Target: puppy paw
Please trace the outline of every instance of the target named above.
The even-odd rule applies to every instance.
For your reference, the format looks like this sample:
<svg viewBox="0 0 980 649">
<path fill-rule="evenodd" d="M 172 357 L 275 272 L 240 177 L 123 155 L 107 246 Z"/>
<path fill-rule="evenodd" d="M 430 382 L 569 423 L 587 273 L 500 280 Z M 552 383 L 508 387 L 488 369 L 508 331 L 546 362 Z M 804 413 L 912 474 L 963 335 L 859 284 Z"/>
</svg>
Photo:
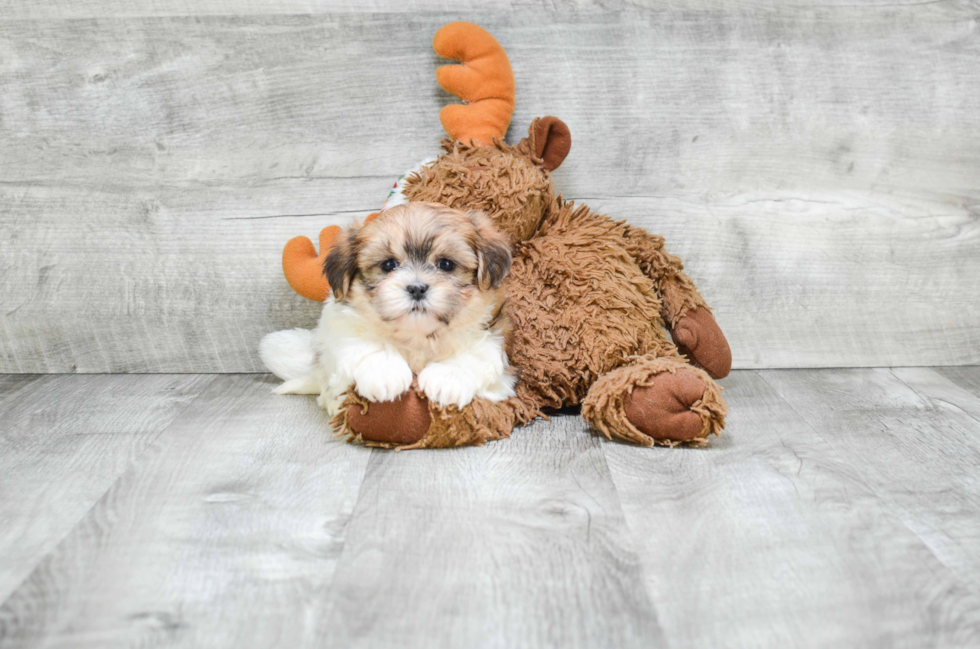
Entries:
<svg viewBox="0 0 980 649">
<path fill-rule="evenodd" d="M 403 358 L 396 352 L 389 350 L 381 350 L 368 355 L 359 363 L 353 374 L 356 389 L 359 394 L 370 401 L 379 402 L 392 401 L 409 389 L 412 383 L 413 375 L 411 369 Z"/>
<path fill-rule="evenodd" d="M 340 397 L 324 392 L 317 397 L 316 404 L 322 409 L 331 417 L 335 415 L 339 410 L 342 400 Z"/>
<path fill-rule="evenodd" d="M 426 395 L 432 401 L 443 407 L 450 405 L 465 406 L 471 402 L 480 386 L 480 382 L 473 377 L 471 373 L 457 366 L 444 363 L 432 363 L 423 369 L 418 375 L 419 387 Z"/>
</svg>

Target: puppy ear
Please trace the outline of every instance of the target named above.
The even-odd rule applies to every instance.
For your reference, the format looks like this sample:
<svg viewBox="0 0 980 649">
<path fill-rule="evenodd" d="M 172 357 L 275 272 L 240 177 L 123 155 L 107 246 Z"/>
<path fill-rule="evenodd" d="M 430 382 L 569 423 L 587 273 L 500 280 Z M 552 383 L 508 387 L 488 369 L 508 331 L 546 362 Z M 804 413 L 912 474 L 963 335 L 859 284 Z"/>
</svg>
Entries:
<svg viewBox="0 0 980 649">
<path fill-rule="evenodd" d="M 334 243 L 324 261 L 323 272 L 337 301 L 343 301 L 358 270 L 357 258 L 358 248 L 356 239 L 361 227 L 356 224 L 349 227 Z"/>
<path fill-rule="evenodd" d="M 481 212 L 471 212 L 467 215 L 473 223 L 476 235 L 472 243 L 472 247 L 478 259 L 477 281 L 480 289 L 484 291 L 499 288 L 511 267 L 512 261 L 512 251 L 509 237 L 495 228 L 490 218 Z"/>
</svg>

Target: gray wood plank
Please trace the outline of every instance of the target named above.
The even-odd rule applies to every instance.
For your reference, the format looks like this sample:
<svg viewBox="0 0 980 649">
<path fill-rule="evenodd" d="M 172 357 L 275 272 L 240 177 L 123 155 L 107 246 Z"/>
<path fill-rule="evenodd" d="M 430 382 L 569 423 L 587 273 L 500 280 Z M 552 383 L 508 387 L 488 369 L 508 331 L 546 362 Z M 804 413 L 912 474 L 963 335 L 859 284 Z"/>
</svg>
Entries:
<svg viewBox="0 0 980 649">
<path fill-rule="evenodd" d="M 254 376 L 217 377 L 124 474 L 0 608 L 0 646 L 108 647 L 162 644 L 192 647 L 219 646 L 301 646 L 319 611 L 318 605 L 331 581 L 370 451 L 338 441 L 327 432 L 325 417 L 310 398 L 285 398 L 271 394 L 272 380 Z"/>
<path fill-rule="evenodd" d="M 466 17 L 487 25 L 509 49 L 517 76 L 518 104 L 511 134 L 517 137 L 536 114 L 557 114 L 569 123 L 576 141 L 572 154 L 555 176 L 563 194 L 667 236 L 669 249 L 683 257 L 730 337 L 738 367 L 778 367 L 980 363 L 980 303 L 970 297 L 980 265 L 977 255 L 980 155 L 980 50 L 973 35 L 980 10 L 975 3 L 780 9 L 761 1 L 737 10 L 659 11 L 473 14 Z M 441 133 L 436 114 L 448 97 L 436 89 L 430 37 L 447 16 L 415 13 L 74 20 L 0 20 L 0 151 L 0 310 L 0 331 L 7 342 L 0 351 L 0 371 L 259 371 L 254 345 L 266 331 L 315 322 L 316 307 L 292 295 L 279 272 L 279 252 L 286 239 L 377 209 L 392 178 L 434 150 Z M 100 6 L 89 2 L 70 5 L 87 16 Z M 65 4 L 39 9 L 21 11 L 72 11 Z"/>
<path fill-rule="evenodd" d="M 965 367 L 951 367 L 931 368 L 962 388 L 967 390 L 976 396 L 980 396 L 980 367 L 974 366 L 969 366 Z"/>
<path fill-rule="evenodd" d="M 373 453 L 317 637 L 329 647 L 666 647 L 655 612 L 646 594 L 613 484 L 602 456 L 602 442 L 585 432 L 578 416 L 563 415 L 515 433 L 512 439 L 482 447 L 439 452 Z"/>
<path fill-rule="evenodd" d="M 262 376 L 0 376 L 0 517 L 6 522 L 21 506 L 38 519 L 69 521 L 66 525 L 40 525 L 0 547 L 0 562 L 23 556 L 31 570 L 0 607 L 0 647 L 213 646 L 691 646 L 976 646 L 980 639 L 980 482 L 980 397 L 975 389 L 979 368 L 736 372 L 724 382 L 731 415 L 726 433 L 705 449 L 643 449 L 597 439 L 574 414 L 562 414 L 482 448 L 396 453 L 342 444 L 328 435 L 324 417 L 310 398 L 272 396 L 273 380 Z M 96 494 L 87 514 L 78 509 L 85 493 Z M 112 438 L 116 445 L 103 454 L 94 440 Z"/>
<path fill-rule="evenodd" d="M 684 647 L 798 646 L 803 647 L 885 646 L 975 646 L 980 639 L 980 601 L 959 573 L 942 564 L 881 497 L 864 464 L 884 461 L 841 453 L 825 439 L 825 426 L 811 426 L 755 372 L 736 372 L 725 383 L 730 415 L 725 435 L 705 449 L 640 449 L 618 444 L 605 445 L 605 454 L 644 568 L 647 584 L 670 645 Z M 799 372 L 791 376 L 839 378 L 845 371 Z M 881 456 L 891 451 L 883 442 Z"/>
<path fill-rule="evenodd" d="M 6 19 L 50 19 L 124 17 L 298 14 L 389 12 L 393 13 L 446 12 L 467 18 L 486 9 L 487 2 L 478 0 L 333 0 L 74 0 L 70 2 L 33 2 L 29 0 L 0 0 L 0 16 Z M 497 0 L 492 4 L 496 12 L 538 10 L 586 12 L 617 11 L 628 9 L 650 8 L 686 11 L 731 10 L 731 0 L 665 0 L 654 2 L 650 0 Z M 866 0 L 858 6 L 851 0 L 810 0 L 804 4 L 789 5 L 783 0 L 744 0 L 738 4 L 740 8 L 773 12 L 805 13 L 815 9 L 879 11 L 914 5 L 919 11 L 971 11 L 977 7 L 969 0 L 945 0 L 941 2 L 923 2 L 919 0 Z"/>
<path fill-rule="evenodd" d="M 9 19 L 45 19 L 129 17 L 194 16 L 239 16 L 299 14 L 372 13 L 377 12 L 410 13 L 424 11 L 473 12 L 485 7 L 487 3 L 476 0 L 412 0 L 396 3 L 389 0 L 185 0 L 75 0 L 67 2 L 36 3 L 23 0 L 0 0 L 0 16 Z M 496 3 L 502 11 L 524 8 L 535 9 L 548 9 L 553 6 L 550 0 L 509 0 Z M 595 4 L 588 2 L 568 2 L 570 6 Z"/>
<path fill-rule="evenodd" d="M 924 541 L 940 561 L 975 591 L 980 594 L 980 481 L 977 470 L 980 465 L 980 407 L 977 398 L 927 369 L 892 370 L 879 369 L 821 373 L 763 371 L 762 376 L 834 449 L 861 470 L 868 485 L 903 522 Z"/>
<path fill-rule="evenodd" d="M 892 368 L 891 372 L 927 401 L 932 408 L 939 412 L 949 409 L 958 412 L 957 417 L 962 420 L 965 428 L 969 429 L 969 417 L 976 421 L 976 426 L 969 436 L 973 446 L 980 448 L 980 367 L 968 367 L 940 368 Z M 977 484 L 980 491 L 980 480 Z"/>
<path fill-rule="evenodd" d="M 0 409 L 3 409 L 5 403 L 11 400 L 15 400 L 20 395 L 31 390 L 31 386 L 39 381 L 43 381 L 46 377 L 45 375 L 13 374 L 0 374 Z"/>
<path fill-rule="evenodd" d="M 98 375 L 90 376 L 0 377 L 0 540 L 0 603 L 15 590 L 37 565 L 80 520 L 157 435 L 195 398 L 212 377 L 187 375 L 158 375 L 142 376 Z"/>
</svg>

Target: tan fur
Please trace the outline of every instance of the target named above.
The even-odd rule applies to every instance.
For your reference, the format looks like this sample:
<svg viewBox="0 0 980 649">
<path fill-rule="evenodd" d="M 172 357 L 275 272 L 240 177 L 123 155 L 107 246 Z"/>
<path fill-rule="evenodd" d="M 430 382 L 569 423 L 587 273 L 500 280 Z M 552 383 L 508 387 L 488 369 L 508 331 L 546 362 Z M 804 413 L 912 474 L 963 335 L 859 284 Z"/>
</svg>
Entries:
<svg viewBox="0 0 980 649">
<path fill-rule="evenodd" d="M 724 427 L 725 407 L 719 386 L 704 372 L 690 366 L 664 332 L 691 309 L 708 308 L 677 258 L 665 252 L 663 239 L 557 197 L 549 175 L 533 152 L 548 149 L 534 138 L 541 132 L 535 119 L 526 138 L 515 147 L 496 141 L 490 146 L 472 146 L 445 140 L 441 157 L 410 178 L 405 193 L 410 200 L 438 203 L 461 210 L 482 210 L 515 241 L 513 266 L 504 286 L 513 332 L 510 360 L 520 373 L 515 398 L 493 404 L 477 399 L 465 408 L 439 408 L 430 403 L 431 424 L 423 437 L 409 448 L 438 447 L 474 444 L 509 436 L 511 429 L 541 415 L 543 409 L 582 404 L 582 416 L 603 434 L 645 445 L 675 442 L 646 437 L 624 416 L 623 401 L 634 387 L 648 385 L 651 376 L 683 367 L 695 372 L 705 385 L 704 395 L 689 408 L 703 419 L 703 429 L 695 444 Z M 343 413 L 333 421 L 340 431 L 354 436 Z M 370 408 L 363 400 L 349 394 L 347 405 Z"/>
<path fill-rule="evenodd" d="M 503 310 L 505 293 L 500 284 L 510 265 L 509 254 L 497 280 L 486 272 L 486 257 L 509 249 L 509 239 L 495 229 L 487 217 L 479 213 L 466 213 L 437 204 L 412 203 L 390 209 L 380 217 L 364 225 L 354 224 L 344 233 L 324 265 L 329 276 L 333 267 L 341 269 L 330 280 L 337 301 L 349 304 L 360 314 L 369 333 L 392 344 L 416 374 L 430 363 L 453 357 L 470 341 L 476 330 L 487 330 L 504 335 L 510 330 L 508 318 Z M 389 258 L 408 263 L 406 258 L 418 243 L 429 244 L 426 267 L 409 275 L 430 285 L 430 293 L 438 294 L 425 315 L 405 317 L 399 299 L 408 302 L 403 279 L 395 272 L 386 275 L 379 266 Z M 438 259 L 451 259 L 457 266 L 451 273 L 440 272 L 434 265 Z"/>
</svg>

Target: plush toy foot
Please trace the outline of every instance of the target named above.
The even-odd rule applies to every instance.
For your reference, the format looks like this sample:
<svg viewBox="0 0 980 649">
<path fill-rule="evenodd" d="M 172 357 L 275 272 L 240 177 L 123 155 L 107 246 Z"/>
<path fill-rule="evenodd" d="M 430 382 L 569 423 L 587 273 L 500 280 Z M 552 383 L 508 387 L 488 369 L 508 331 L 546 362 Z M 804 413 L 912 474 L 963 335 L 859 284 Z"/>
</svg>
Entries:
<svg viewBox="0 0 980 649">
<path fill-rule="evenodd" d="M 728 342 L 711 313 L 705 309 L 692 309 L 679 319 L 671 331 L 671 336 L 680 353 L 688 357 L 694 365 L 701 367 L 714 379 L 724 378 L 731 371 L 732 355 Z"/>
<path fill-rule="evenodd" d="M 642 433 L 656 440 L 688 441 L 703 436 L 703 423 L 699 414 L 691 409 L 692 405 L 702 398 L 707 387 L 700 377 L 690 370 L 682 369 L 674 373 L 666 372 L 653 376 L 649 381 L 649 385 L 635 387 L 631 393 L 626 396 L 624 403 L 624 415 Z"/>
<path fill-rule="evenodd" d="M 631 365 L 619 368 L 601 377 L 592 387 L 582 405 L 583 418 L 608 437 L 615 437 L 646 446 L 655 444 L 674 445 L 681 443 L 704 443 L 709 435 L 721 433 L 727 409 L 721 397 L 721 389 L 704 370 L 690 366 L 682 358 L 645 356 L 635 360 Z"/>
<path fill-rule="evenodd" d="M 540 414 L 537 408 L 516 398 L 494 403 L 478 397 L 462 409 L 454 405 L 443 408 L 430 401 L 414 387 L 395 401 L 370 403 L 351 389 L 348 393 L 339 411 L 330 424 L 340 434 L 348 434 L 353 441 L 360 441 L 369 445 L 403 449 L 444 448 L 468 445 L 476 445 L 509 436 L 512 429 L 517 423 L 525 423 Z"/>
<path fill-rule="evenodd" d="M 397 446 L 414 444 L 423 438 L 429 429 L 431 422 L 428 401 L 412 388 L 393 401 L 354 404 L 347 407 L 347 422 L 351 431 L 366 442 L 387 445 Z"/>
</svg>

